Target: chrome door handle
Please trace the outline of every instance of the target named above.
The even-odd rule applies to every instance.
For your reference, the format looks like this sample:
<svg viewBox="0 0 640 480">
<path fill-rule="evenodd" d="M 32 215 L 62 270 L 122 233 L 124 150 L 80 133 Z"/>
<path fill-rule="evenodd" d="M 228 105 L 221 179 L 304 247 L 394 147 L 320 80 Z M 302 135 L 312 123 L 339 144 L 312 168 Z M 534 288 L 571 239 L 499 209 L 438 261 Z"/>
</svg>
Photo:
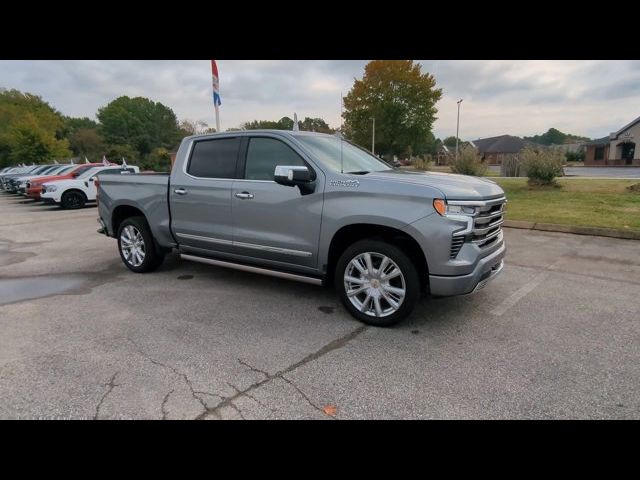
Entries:
<svg viewBox="0 0 640 480">
<path fill-rule="evenodd" d="M 250 193 L 246 192 L 241 192 L 243 193 L 237 193 L 236 192 L 235 197 L 242 199 L 253 199 L 254 197 L 254 195 Z"/>
<path fill-rule="evenodd" d="M 174 192 L 175 193 L 179 195 L 186 195 L 187 193 L 186 189 L 180 188 L 179 189 L 175 189 Z"/>
</svg>

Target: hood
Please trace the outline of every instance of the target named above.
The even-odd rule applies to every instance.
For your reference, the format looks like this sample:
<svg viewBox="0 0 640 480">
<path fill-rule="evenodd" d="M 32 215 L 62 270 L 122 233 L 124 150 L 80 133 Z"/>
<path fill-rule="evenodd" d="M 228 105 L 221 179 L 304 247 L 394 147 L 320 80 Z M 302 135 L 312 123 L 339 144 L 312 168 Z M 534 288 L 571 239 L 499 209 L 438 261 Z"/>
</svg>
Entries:
<svg viewBox="0 0 640 480">
<path fill-rule="evenodd" d="M 451 174 L 435 172 L 420 172 L 396 169 L 394 170 L 376 172 L 372 172 L 363 176 L 363 178 L 375 180 L 393 181 L 395 182 L 429 186 L 438 189 L 444 194 L 447 199 L 456 200 L 469 200 L 498 198 L 505 195 L 503 189 L 493 181 L 486 178 L 455 174 Z"/>
<path fill-rule="evenodd" d="M 48 182 L 68 179 L 73 177 L 70 175 L 55 175 L 53 176 L 35 177 L 31 179 L 30 178 L 30 182 L 31 186 L 38 185 Z"/>
</svg>

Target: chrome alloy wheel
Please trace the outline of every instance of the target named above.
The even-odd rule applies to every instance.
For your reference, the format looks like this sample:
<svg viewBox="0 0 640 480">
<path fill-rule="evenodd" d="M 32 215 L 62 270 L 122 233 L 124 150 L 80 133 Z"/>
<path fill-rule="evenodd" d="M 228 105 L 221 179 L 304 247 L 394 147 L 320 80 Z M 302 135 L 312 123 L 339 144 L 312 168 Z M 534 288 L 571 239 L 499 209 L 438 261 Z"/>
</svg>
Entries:
<svg viewBox="0 0 640 480">
<path fill-rule="evenodd" d="M 361 312 L 374 317 L 384 317 L 395 313 L 401 306 L 406 294 L 405 280 L 401 270 L 395 262 L 383 254 L 372 252 L 366 252 L 358 255 L 349 262 L 344 274 L 344 283 L 346 294 L 351 303 Z"/>
<path fill-rule="evenodd" d="M 132 225 L 128 225 L 122 229 L 120 237 L 121 251 L 126 261 L 131 265 L 138 268 L 144 262 L 145 256 L 145 245 L 144 240 L 139 230 Z"/>
</svg>

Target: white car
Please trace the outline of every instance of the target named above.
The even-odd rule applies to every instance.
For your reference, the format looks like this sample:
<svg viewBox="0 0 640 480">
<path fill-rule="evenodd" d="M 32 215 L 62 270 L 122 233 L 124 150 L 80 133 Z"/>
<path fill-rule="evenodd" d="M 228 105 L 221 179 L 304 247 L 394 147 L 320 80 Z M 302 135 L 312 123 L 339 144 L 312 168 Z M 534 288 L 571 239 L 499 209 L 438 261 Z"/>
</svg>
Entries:
<svg viewBox="0 0 640 480">
<path fill-rule="evenodd" d="M 100 166 L 89 169 L 77 177 L 72 179 L 54 181 L 43 184 L 43 191 L 40 198 L 46 203 L 53 203 L 58 204 L 64 209 L 76 209 L 81 208 L 88 202 L 95 202 L 96 198 L 97 189 L 95 185 L 95 176 L 98 174 L 128 174 L 139 173 L 139 168 L 136 166 Z"/>
</svg>

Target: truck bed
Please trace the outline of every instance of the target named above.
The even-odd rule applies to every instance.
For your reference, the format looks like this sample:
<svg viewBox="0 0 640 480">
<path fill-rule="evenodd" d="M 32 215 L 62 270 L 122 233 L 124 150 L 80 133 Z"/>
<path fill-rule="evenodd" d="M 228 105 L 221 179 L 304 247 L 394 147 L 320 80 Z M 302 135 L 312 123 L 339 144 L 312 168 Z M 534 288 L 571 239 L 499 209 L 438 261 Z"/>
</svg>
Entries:
<svg viewBox="0 0 640 480">
<path fill-rule="evenodd" d="M 136 208 L 146 217 L 154 237 L 164 245 L 173 244 L 174 240 L 170 230 L 170 215 L 168 197 L 170 173 L 141 173 L 139 174 L 117 175 L 98 175 L 99 185 L 99 211 L 101 218 L 106 222 L 111 237 L 117 233 L 112 230 L 112 215 L 118 216 L 118 207 Z"/>
</svg>

